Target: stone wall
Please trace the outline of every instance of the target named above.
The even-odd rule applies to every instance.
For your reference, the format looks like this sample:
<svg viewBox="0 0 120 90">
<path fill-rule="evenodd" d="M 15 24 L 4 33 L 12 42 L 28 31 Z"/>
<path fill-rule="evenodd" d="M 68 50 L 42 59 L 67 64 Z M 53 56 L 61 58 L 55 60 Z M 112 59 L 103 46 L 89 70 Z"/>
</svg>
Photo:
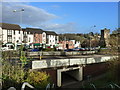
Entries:
<svg viewBox="0 0 120 90">
<path fill-rule="evenodd" d="M 101 30 L 101 32 L 100 45 L 102 47 L 106 47 L 104 46 L 109 47 L 109 43 L 110 35 L 110 30 L 105 28 L 106 29 Z"/>
</svg>

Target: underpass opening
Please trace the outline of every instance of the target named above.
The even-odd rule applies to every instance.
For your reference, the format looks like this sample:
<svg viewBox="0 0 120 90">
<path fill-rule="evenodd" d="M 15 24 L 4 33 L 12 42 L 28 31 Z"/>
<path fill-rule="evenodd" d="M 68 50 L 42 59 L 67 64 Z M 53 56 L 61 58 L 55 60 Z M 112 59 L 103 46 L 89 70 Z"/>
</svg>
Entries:
<svg viewBox="0 0 120 90">
<path fill-rule="evenodd" d="M 83 70 L 82 72 L 82 67 L 70 67 L 72 68 L 68 68 L 58 69 L 57 72 L 57 86 L 59 87 L 67 85 L 74 83 L 78 81 L 80 81 L 84 78 L 82 77 L 83 75 L 82 74 Z"/>
<path fill-rule="evenodd" d="M 64 86 L 78 82 L 80 80 L 75 79 L 77 78 L 73 76 L 70 74 L 77 72 L 79 72 L 79 69 L 75 69 L 77 70 L 72 70 L 64 72 L 63 71 L 61 76 L 62 78 L 61 82 L 62 84 L 60 85 Z"/>
</svg>

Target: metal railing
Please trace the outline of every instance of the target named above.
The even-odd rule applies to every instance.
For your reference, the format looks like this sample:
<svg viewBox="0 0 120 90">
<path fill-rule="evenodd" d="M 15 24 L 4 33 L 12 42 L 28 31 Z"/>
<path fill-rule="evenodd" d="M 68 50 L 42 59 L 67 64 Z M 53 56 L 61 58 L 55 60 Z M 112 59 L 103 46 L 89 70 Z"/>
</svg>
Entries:
<svg viewBox="0 0 120 90">
<path fill-rule="evenodd" d="M 89 84 L 95 89 L 93 90 L 97 90 L 95 85 L 93 83 Z"/>
<path fill-rule="evenodd" d="M 21 90 L 25 90 L 25 88 L 26 86 L 34 90 L 38 90 L 37 89 L 28 83 L 26 82 L 25 81 L 22 85 Z M 48 83 L 45 89 L 46 90 L 50 90 L 55 88 L 55 85 L 53 83 L 52 85 L 49 83 Z M 10 87 L 10 88 L 6 90 L 16 90 L 16 88 L 14 87 Z"/>
</svg>

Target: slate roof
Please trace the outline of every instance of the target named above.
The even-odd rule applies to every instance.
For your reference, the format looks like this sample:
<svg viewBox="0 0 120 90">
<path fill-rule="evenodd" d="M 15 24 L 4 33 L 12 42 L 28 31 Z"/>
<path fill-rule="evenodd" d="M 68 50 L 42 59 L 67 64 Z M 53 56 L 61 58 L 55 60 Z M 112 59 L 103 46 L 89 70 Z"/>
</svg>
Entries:
<svg viewBox="0 0 120 90">
<path fill-rule="evenodd" d="M 47 35 L 58 35 L 53 31 L 45 31 Z"/>
<path fill-rule="evenodd" d="M 25 31 L 27 31 L 27 32 L 31 32 L 31 33 L 38 33 L 38 34 L 42 34 L 43 33 L 43 30 L 38 28 L 26 28 Z M 23 30 L 24 30 L 24 29 Z"/>
<path fill-rule="evenodd" d="M 36 28 L 24 28 L 21 30 L 29 32 L 32 34 L 35 33 L 42 34 L 44 32 L 48 35 L 58 35 L 53 31 L 43 31 L 42 29 Z M 20 30 L 21 28 L 19 25 L 15 24 L 1 23 L 0 22 L 0 27 L 2 27 L 2 29 L 13 30 Z"/>
<path fill-rule="evenodd" d="M 2 27 L 2 29 L 13 30 L 20 30 L 21 28 L 19 25 L 15 24 L 2 23 L 0 23 L 0 27 Z"/>
<path fill-rule="evenodd" d="M 42 34 L 44 32 L 48 35 L 58 35 L 53 31 L 45 31 L 41 29 L 37 28 L 28 28 L 24 29 L 21 30 L 28 32 L 29 32 L 33 34 L 34 33 Z"/>
</svg>

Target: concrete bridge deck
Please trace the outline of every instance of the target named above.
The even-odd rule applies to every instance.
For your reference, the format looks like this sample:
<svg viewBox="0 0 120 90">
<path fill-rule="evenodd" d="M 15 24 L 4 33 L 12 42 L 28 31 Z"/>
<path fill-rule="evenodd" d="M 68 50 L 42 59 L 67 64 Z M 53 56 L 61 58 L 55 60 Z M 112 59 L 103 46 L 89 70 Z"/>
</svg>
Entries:
<svg viewBox="0 0 120 90">
<path fill-rule="evenodd" d="M 36 60 L 32 61 L 32 69 L 42 69 L 46 68 L 59 67 L 64 66 L 62 67 L 66 66 L 79 65 L 83 65 L 97 63 L 105 62 L 117 57 L 118 56 L 112 56 L 98 55 L 88 55 L 84 56 L 58 56 L 54 57 L 56 56 L 52 57 L 48 57 L 48 55 L 46 59 L 38 60 Z"/>
</svg>

